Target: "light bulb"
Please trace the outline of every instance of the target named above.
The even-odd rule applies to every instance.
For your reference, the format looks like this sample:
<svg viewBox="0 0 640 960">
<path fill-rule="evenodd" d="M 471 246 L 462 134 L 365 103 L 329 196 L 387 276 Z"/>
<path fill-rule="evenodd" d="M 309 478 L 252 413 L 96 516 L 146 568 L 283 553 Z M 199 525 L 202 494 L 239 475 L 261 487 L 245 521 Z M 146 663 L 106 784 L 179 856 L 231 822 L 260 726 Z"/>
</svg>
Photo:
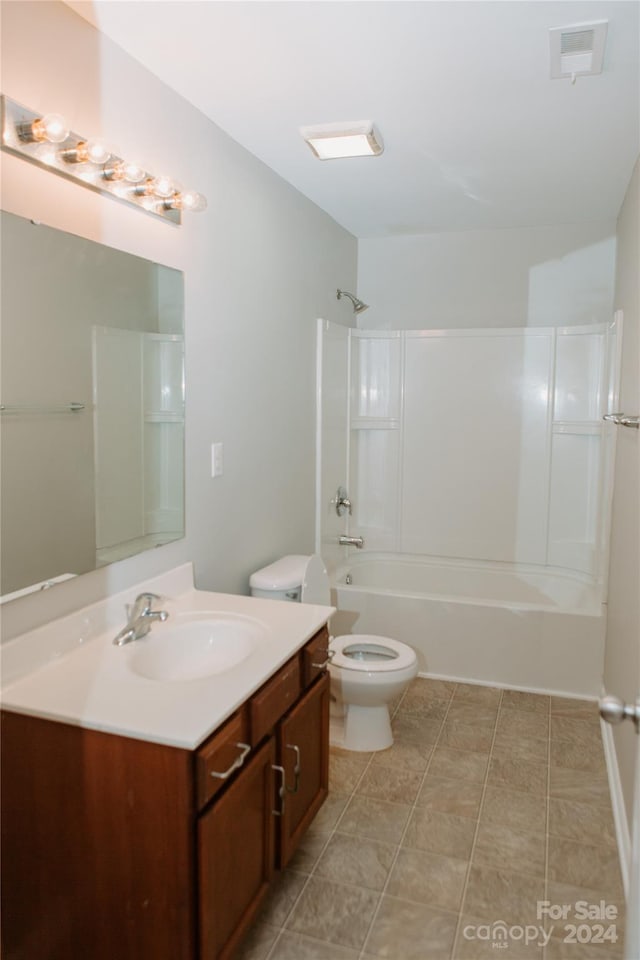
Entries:
<svg viewBox="0 0 640 960">
<path fill-rule="evenodd" d="M 126 182 L 136 184 L 142 182 L 147 176 L 146 171 L 136 163 L 119 160 L 111 166 L 105 166 L 103 173 L 104 179 L 119 181 L 125 180 Z"/>
<path fill-rule="evenodd" d="M 177 191 L 177 186 L 173 180 L 166 176 L 160 176 L 154 178 L 151 183 L 151 188 L 154 195 L 159 198 L 163 199 L 167 199 L 173 196 Z"/>
<path fill-rule="evenodd" d="M 113 151 L 107 148 L 103 141 L 96 139 L 92 139 L 87 141 L 85 145 L 86 157 L 87 162 L 99 165 L 106 163 L 112 155 Z"/>
<path fill-rule="evenodd" d="M 31 132 L 34 140 L 40 142 L 45 140 L 54 143 L 61 143 L 65 141 L 69 134 L 69 130 L 65 123 L 64 117 L 58 114 L 50 113 L 39 119 L 36 119 L 31 125 Z"/>
<path fill-rule="evenodd" d="M 60 156 L 65 162 L 72 163 L 90 163 L 98 165 L 102 165 L 106 163 L 111 156 L 113 151 L 108 150 L 102 141 L 95 139 L 78 142 L 75 147 L 64 150 L 60 152 Z"/>
<path fill-rule="evenodd" d="M 171 206 L 183 210 L 193 212 L 199 212 L 204 211 L 207 207 L 207 201 L 205 196 L 195 191 L 185 191 L 175 196 L 172 200 Z"/>
</svg>

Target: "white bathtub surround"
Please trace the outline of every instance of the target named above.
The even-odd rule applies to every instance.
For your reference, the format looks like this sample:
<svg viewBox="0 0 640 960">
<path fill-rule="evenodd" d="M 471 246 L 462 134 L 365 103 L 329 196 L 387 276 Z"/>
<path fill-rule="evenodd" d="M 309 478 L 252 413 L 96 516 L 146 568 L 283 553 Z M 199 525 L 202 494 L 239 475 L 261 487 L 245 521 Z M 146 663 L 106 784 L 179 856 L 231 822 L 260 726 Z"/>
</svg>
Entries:
<svg viewBox="0 0 640 960">
<path fill-rule="evenodd" d="M 470 563 L 379 553 L 359 553 L 334 573 L 335 602 L 339 610 L 331 622 L 334 632 L 386 633 L 416 649 L 421 675 L 581 697 L 596 697 L 600 689 L 603 665 L 605 620 L 597 589 L 588 577 L 563 571 L 548 571 L 530 566 L 489 563 Z M 344 582 L 349 573 L 352 583 Z"/>
<path fill-rule="evenodd" d="M 192 564 L 186 564 L 7 642 L 2 649 L 2 706 L 8 710 L 193 750 L 326 622 L 334 608 L 317 605 L 289 604 L 194 589 Z M 135 671 L 133 661 L 178 624 L 209 618 L 242 618 L 252 627 L 252 651 L 246 658 L 226 671 L 191 680 L 151 680 Z M 126 623 L 126 609 L 140 592 L 151 591 L 162 596 L 157 607 L 170 613 L 166 623 L 154 623 L 148 636 L 118 648 L 111 640 Z"/>
<path fill-rule="evenodd" d="M 611 446 L 604 441 L 613 431 L 601 418 L 615 398 L 617 343 L 616 324 L 575 327 L 383 331 L 351 330 L 351 403 L 348 429 L 350 472 L 348 488 L 354 505 L 350 528 L 364 537 L 368 549 L 474 560 L 528 563 L 574 570 L 604 581 L 607 541 L 604 520 L 607 510 Z"/>
</svg>

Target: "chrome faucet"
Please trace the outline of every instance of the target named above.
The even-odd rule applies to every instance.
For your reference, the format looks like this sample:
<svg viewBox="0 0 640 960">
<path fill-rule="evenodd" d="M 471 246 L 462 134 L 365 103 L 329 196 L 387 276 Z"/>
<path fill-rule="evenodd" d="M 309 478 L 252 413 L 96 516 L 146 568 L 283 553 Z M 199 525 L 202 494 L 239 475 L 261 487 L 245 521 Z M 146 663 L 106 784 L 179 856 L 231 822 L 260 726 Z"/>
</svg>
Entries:
<svg viewBox="0 0 640 960">
<path fill-rule="evenodd" d="M 152 611 L 152 604 L 154 600 L 161 600 L 159 596 L 153 593 L 146 592 L 139 595 L 133 604 L 128 610 L 128 623 L 117 635 L 113 641 L 114 645 L 122 646 L 134 640 L 140 639 L 148 634 L 154 621 L 158 620 L 162 622 L 166 621 L 169 615 L 167 611 Z"/>
<path fill-rule="evenodd" d="M 350 546 L 354 546 L 360 549 L 364 546 L 364 539 L 361 537 L 352 537 L 348 536 L 340 535 L 338 541 L 340 545 Z"/>
</svg>

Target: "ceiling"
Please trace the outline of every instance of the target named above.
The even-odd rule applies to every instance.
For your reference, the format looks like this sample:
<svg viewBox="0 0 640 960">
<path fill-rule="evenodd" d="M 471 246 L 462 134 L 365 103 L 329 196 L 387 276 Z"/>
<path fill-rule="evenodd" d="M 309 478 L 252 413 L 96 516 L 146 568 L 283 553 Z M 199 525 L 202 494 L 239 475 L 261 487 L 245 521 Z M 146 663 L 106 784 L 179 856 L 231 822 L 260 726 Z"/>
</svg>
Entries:
<svg viewBox="0 0 640 960">
<path fill-rule="evenodd" d="M 143 0 L 79 2 L 70 5 L 356 236 L 364 238 L 431 232 L 557 224 L 616 218 L 639 150 L 639 3 L 634 0 L 522 0 L 375 0 L 304 0 L 248 2 L 241 0 Z M 571 80 L 549 80 L 549 28 L 598 19 L 609 21 L 603 74 Z M 343 120 L 373 120 L 383 135 L 386 151 L 378 158 L 317 161 L 298 133 L 298 127 Z"/>
</svg>

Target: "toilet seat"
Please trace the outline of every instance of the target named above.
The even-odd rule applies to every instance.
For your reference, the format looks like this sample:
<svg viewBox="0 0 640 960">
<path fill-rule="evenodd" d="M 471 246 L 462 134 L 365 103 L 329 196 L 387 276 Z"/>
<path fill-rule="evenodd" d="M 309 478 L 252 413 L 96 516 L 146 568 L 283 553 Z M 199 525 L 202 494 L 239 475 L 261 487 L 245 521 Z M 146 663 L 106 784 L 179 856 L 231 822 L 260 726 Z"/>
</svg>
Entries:
<svg viewBox="0 0 640 960">
<path fill-rule="evenodd" d="M 391 638 L 374 635 L 359 634 L 354 635 L 343 635 L 330 640 L 330 649 L 335 652 L 331 662 L 331 667 L 339 667 L 345 670 L 373 673 L 390 673 L 412 667 L 416 661 L 415 651 L 407 645 Z"/>
</svg>

